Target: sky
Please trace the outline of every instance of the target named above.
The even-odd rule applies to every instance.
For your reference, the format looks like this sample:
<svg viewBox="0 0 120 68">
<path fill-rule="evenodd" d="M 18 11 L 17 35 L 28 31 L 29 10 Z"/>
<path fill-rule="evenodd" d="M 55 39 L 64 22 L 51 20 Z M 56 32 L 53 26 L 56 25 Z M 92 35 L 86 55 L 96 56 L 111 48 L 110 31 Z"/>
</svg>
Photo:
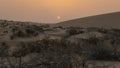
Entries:
<svg viewBox="0 0 120 68">
<path fill-rule="evenodd" d="M 120 10 L 120 0 L 0 0 L 0 19 L 12 20 L 19 21 L 29 21 L 41 23 L 57 23 L 61 21 L 64 21 L 72 19 L 85 17 L 94 15 L 105 14 L 103 13 L 119 12 Z"/>
</svg>

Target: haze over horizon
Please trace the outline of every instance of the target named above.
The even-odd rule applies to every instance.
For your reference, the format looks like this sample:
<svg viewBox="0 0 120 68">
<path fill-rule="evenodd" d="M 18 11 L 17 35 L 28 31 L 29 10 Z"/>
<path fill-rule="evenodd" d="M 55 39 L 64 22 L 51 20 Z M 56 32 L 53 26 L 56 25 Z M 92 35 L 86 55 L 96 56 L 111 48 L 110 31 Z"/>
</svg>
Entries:
<svg viewBox="0 0 120 68">
<path fill-rule="evenodd" d="M 78 18 L 90 16 L 95 15 L 107 13 L 116 12 L 120 11 L 120 0 L 113 0 L 109 1 L 105 0 L 89 0 L 91 1 L 85 0 L 0 0 L 0 19 L 14 20 L 19 21 L 30 21 L 34 22 L 49 23 L 54 23 L 67 20 Z"/>
</svg>

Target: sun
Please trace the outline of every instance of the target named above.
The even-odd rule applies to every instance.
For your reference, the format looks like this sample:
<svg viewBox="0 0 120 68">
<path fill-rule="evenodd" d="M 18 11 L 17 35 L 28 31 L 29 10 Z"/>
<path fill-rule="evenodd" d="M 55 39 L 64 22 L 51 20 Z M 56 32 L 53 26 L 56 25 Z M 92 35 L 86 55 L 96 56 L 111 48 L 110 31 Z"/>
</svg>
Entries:
<svg viewBox="0 0 120 68">
<path fill-rule="evenodd" d="M 57 20 L 60 20 L 61 18 L 61 16 L 57 16 Z"/>
</svg>

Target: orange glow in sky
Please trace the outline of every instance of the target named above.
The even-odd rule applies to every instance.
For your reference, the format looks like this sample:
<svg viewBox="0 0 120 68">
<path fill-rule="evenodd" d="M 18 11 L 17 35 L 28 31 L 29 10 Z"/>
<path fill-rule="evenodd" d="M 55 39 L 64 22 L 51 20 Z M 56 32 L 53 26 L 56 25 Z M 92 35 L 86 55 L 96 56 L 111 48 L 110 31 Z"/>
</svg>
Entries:
<svg viewBox="0 0 120 68">
<path fill-rule="evenodd" d="M 50 23 L 54 23 L 66 20 L 77 18 L 79 18 L 92 15 L 96 15 L 105 13 L 114 12 L 120 11 L 120 0 L 0 0 L 0 19 L 17 20 L 22 21 L 26 21 L 41 22 Z"/>
</svg>

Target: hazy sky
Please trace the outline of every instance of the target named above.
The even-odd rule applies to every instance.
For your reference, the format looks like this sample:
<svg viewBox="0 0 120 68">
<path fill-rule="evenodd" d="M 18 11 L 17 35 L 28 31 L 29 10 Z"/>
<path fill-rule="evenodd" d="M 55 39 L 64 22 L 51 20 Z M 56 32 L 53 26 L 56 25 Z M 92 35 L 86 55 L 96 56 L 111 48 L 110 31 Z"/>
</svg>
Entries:
<svg viewBox="0 0 120 68">
<path fill-rule="evenodd" d="M 14 20 L 21 21 L 29 21 L 38 22 L 53 23 L 66 20 L 78 18 L 87 16 L 101 14 L 105 13 L 114 12 L 120 11 L 120 0 L 0 0 L 0 19 Z"/>
</svg>

